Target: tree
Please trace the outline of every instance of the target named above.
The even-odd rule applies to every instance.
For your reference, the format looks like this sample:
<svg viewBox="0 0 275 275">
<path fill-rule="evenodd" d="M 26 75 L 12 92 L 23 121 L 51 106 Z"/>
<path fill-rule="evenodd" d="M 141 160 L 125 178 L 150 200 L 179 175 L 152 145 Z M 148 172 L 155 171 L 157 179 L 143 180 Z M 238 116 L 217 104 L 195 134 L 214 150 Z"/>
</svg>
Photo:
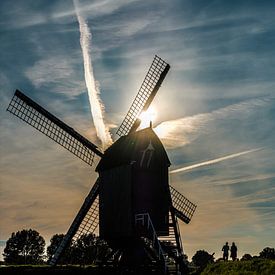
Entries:
<svg viewBox="0 0 275 275">
<path fill-rule="evenodd" d="M 79 239 L 76 240 L 72 247 L 72 255 L 73 263 L 78 264 L 92 264 L 96 262 L 97 261 L 103 261 L 108 254 L 110 253 L 110 249 L 106 243 L 102 240 L 91 233 L 92 234 L 86 234 L 82 235 Z"/>
<path fill-rule="evenodd" d="M 43 255 L 45 244 L 45 240 L 37 231 L 30 229 L 28 230 L 24 229 L 15 233 L 13 232 L 11 236 L 7 241 L 6 246 L 3 253 L 4 259 L 7 264 L 37 264 L 42 262 Z"/>
<path fill-rule="evenodd" d="M 199 267 L 200 270 L 203 270 L 209 263 L 213 263 L 214 261 L 214 259 L 213 255 L 209 254 L 209 253 L 203 250 L 198 250 L 192 258 L 192 262 L 193 262 L 195 266 Z"/>
<path fill-rule="evenodd" d="M 241 259 L 241 261 L 247 261 L 252 259 L 253 257 L 249 254 L 244 254 Z"/>
<path fill-rule="evenodd" d="M 264 248 L 260 253 L 259 252 L 260 258 L 269 259 L 275 259 L 275 249 L 273 248 L 268 247 Z"/>
<path fill-rule="evenodd" d="M 53 255 L 61 243 L 65 235 L 63 234 L 57 234 L 53 235 L 50 241 L 50 245 L 47 248 L 47 256 L 49 260 Z M 71 261 L 71 242 L 63 252 L 60 259 L 59 260 L 59 264 L 69 264 Z"/>
</svg>

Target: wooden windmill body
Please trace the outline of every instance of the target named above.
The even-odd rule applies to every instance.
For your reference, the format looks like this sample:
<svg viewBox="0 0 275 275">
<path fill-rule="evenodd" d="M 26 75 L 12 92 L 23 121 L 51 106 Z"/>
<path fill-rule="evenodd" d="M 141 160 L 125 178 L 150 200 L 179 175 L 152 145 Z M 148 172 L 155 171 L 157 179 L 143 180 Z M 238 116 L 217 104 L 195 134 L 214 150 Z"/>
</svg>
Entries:
<svg viewBox="0 0 275 275">
<path fill-rule="evenodd" d="M 170 199 L 168 179 L 168 168 L 170 163 L 166 153 L 160 141 L 151 128 L 147 128 L 121 138 L 108 149 L 99 163 L 97 167 L 101 181 L 99 192 L 100 196 L 99 226 L 100 234 L 106 240 L 116 238 L 127 237 L 131 237 L 135 235 L 135 215 L 143 213 L 148 213 L 154 225 L 154 227 L 158 235 L 167 235 L 169 230 L 169 211 Z"/>
</svg>

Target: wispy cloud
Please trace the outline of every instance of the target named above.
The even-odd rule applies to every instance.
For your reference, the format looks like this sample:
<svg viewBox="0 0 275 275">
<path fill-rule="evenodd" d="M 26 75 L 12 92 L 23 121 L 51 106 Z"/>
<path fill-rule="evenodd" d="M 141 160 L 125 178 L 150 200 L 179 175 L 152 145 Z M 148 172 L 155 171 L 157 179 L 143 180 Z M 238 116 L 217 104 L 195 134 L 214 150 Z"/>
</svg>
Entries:
<svg viewBox="0 0 275 275">
<path fill-rule="evenodd" d="M 257 182 L 259 181 L 271 179 L 275 178 L 275 174 L 256 174 L 258 175 L 246 176 L 239 176 L 235 178 L 231 179 L 227 179 L 219 180 L 215 182 L 215 180 L 213 180 L 212 184 L 221 186 L 222 185 L 231 185 L 243 183 L 250 182 L 255 181 L 253 182 Z"/>
<path fill-rule="evenodd" d="M 35 88 L 46 88 L 53 92 L 59 93 L 71 98 L 80 94 L 84 92 L 85 88 L 84 83 L 76 78 L 76 74 L 78 62 L 76 58 L 72 56 L 69 58 L 66 56 L 51 56 L 49 57 L 45 57 L 37 61 L 33 66 L 28 68 L 25 72 L 25 74 L 30 81 L 31 81 Z"/>
<path fill-rule="evenodd" d="M 273 97 L 266 97 L 264 98 L 259 98 L 247 100 L 243 101 L 239 103 L 230 105 L 226 107 L 218 109 L 208 113 L 197 114 L 193 116 L 186 117 L 174 120 L 166 121 L 159 124 L 154 130 L 163 141 L 166 146 L 170 148 L 175 148 L 183 146 L 188 144 L 194 140 L 203 133 L 206 133 L 213 130 L 208 128 L 209 123 L 216 120 L 229 119 L 240 119 L 241 114 L 243 119 L 248 116 L 256 109 L 261 108 L 267 105 L 272 103 Z"/>
<path fill-rule="evenodd" d="M 263 148 L 255 148 L 257 149 L 253 149 L 237 153 L 232 154 L 218 158 L 210 160 L 209 160 L 195 164 L 188 166 L 187 166 L 170 171 L 171 174 L 176 173 L 182 172 L 190 170 L 204 166 L 206 166 L 214 164 L 227 160 L 235 158 L 251 153 L 261 150 Z"/>
<path fill-rule="evenodd" d="M 194 254 L 196 250 L 203 248 L 212 252 L 216 252 L 215 257 L 221 257 L 220 246 L 226 241 L 235 241 L 239 247 L 239 251 L 240 255 L 248 252 L 254 255 L 259 252 L 257 247 L 265 247 L 257 235 L 264 234 L 267 224 L 270 228 L 274 228 L 272 213 L 274 213 L 274 185 L 272 188 L 272 180 L 265 181 L 266 176 L 262 176 L 257 183 L 248 182 L 247 186 L 248 190 L 243 191 L 244 177 L 242 177 L 243 182 L 239 182 L 238 186 L 216 185 L 220 177 L 225 178 L 228 172 L 224 169 L 215 170 L 215 176 L 211 172 L 202 174 L 197 173 L 193 180 L 188 180 L 188 174 L 182 173 L 172 175 L 174 183 L 173 184 L 177 189 L 198 205 L 197 209 L 193 218 L 189 225 L 179 224 L 182 231 L 182 238 L 185 245 L 186 252 L 190 255 Z M 241 193 L 236 193 L 237 190 L 243 190 Z M 248 157 L 245 164 L 249 165 Z M 237 176 L 235 177 L 240 177 L 239 171 Z M 259 190 L 255 192 L 256 186 Z M 231 188 L 236 186 L 236 189 Z"/>
<path fill-rule="evenodd" d="M 1 187 L 0 201 L 1 217 L 5 217 L 5 222 L 1 224 L 1 239 L 7 239 L 10 233 L 25 228 L 35 228 L 46 238 L 50 238 L 53 232 L 65 232 L 72 219 L 77 212 L 89 190 L 93 184 L 97 174 L 88 166 L 61 147 L 53 142 L 49 139 L 27 125 L 23 125 L 10 118 L 15 125 L 14 129 L 6 129 L 5 133 L 0 136 L 1 141 L 7 145 L 4 149 L 1 145 L 1 155 L 6 157 L 1 159 L 0 175 Z M 20 177 L 12 178 L 15 173 L 20 175 Z"/>
<path fill-rule="evenodd" d="M 213 187 L 199 183 L 203 179 L 200 179 L 195 183 L 176 181 L 174 184 L 177 189 L 198 205 L 194 216 L 189 225 L 180 224 L 180 228 L 182 233 L 182 238 L 185 248 L 185 253 L 192 255 L 199 249 L 205 249 L 211 253 L 215 252 L 215 257 L 220 257 L 220 246 L 226 241 L 234 240 L 239 245 L 239 239 L 242 245 L 239 249 L 239 253 L 243 253 L 243 247 L 245 240 L 244 236 L 241 236 L 243 230 L 249 230 L 253 232 L 258 229 L 260 218 L 255 211 L 248 207 L 247 200 L 243 200 L 233 195 L 231 190 L 229 189 Z M 258 240 L 250 234 L 247 235 L 250 236 L 250 243 L 254 243 Z M 235 228 L 239 228 L 239 234 L 234 233 Z"/>
<path fill-rule="evenodd" d="M 115 2 L 111 0 L 101 0 L 99 1 L 92 1 L 94 2 L 88 4 L 84 4 L 79 7 L 79 11 L 80 13 L 86 15 L 90 14 L 89 15 L 94 18 L 100 16 L 107 15 L 112 13 L 124 6 L 136 1 L 137 0 L 131 0 L 126 2 L 122 0 L 115 1 Z M 71 18 L 72 15 L 75 15 L 75 9 L 71 8 L 66 5 L 62 5 L 53 13 L 52 18 L 57 19 Z"/>
</svg>

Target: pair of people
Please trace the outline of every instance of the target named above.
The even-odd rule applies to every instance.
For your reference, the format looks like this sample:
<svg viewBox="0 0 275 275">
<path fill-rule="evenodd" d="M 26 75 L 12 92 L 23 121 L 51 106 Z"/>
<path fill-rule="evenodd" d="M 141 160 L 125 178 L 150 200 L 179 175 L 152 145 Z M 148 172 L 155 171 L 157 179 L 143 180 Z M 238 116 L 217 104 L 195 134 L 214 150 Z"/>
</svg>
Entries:
<svg viewBox="0 0 275 275">
<path fill-rule="evenodd" d="M 233 241 L 232 244 L 230 248 L 229 248 L 228 242 L 226 242 L 226 243 L 223 247 L 222 249 L 223 253 L 223 260 L 228 261 L 229 249 L 230 249 L 230 256 L 234 262 L 237 258 L 237 247 Z"/>
</svg>

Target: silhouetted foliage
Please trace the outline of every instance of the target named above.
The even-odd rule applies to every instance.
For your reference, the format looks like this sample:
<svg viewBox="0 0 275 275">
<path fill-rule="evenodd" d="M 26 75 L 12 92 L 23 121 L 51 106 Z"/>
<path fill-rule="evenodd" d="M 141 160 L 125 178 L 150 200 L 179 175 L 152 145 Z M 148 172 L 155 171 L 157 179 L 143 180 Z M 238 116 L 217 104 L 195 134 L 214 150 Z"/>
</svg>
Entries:
<svg viewBox="0 0 275 275">
<path fill-rule="evenodd" d="M 213 255 L 209 254 L 209 253 L 203 250 L 198 250 L 192 258 L 192 262 L 193 262 L 195 266 L 199 267 L 200 270 L 203 270 L 209 263 L 213 263 L 214 261 L 214 259 Z"/>
<path fill-rule="evenodd" d="M 244 274 L 242 275 L 255 274 L 268 275 L 275 274 L 275 261 L 271 260 L 263 259 L 259 259 L 261 258 L 255 259 L 253 258 L 252 260 L 244 261 L 224 261 L 216 262 L 207 266 L 203 271 L 201 275 L 235 275 Z"/>
<path fill-rule="evenodd" d="M 103 261 L 110 252 L 110 248 L 108 246 L 106 242 L 97 237 L 93 234 L 87 234 L 83 235 L 78 239 L 76 241 L 71 248 L 72 254 L 71 253 L 72 261 L 75 264 L 82 264 L 84 265 L 89 264 L 93 264 L 97 261 L 101 262 L 102 261 Z"/>
<path fill-rule="evenodd" d="M 65 235 L 63 234 L 54 234 L 50 241 L 50 245 L 47 248 L 47 256 L 49 260 L 53 255 L 61 243 Z M 71 247 L 71 242 L 66 249 L 63 252 L 60 259 L 59 260 L 59 264 L 67 264 L 71 262 L 71 252 L 72 254 Z"/>
<path fill-rule="evenodd" d="M 244 254 L 241 259 L 241 261 L 247 261 L 252 259 L 253 258 L 252 255 L 248 254 Z"/>
<path fill-rule="evenodd" d="M 259 252 L 260 258 L 269 259 L 275 259 L 275 249 L 273 248 L 268 247 L 264 248 L 260 253 Z"/>
<path fill-rule="evenodd" d="M 43 237 L 36 231 L 31 229 L 27 230 L 24 229 L 15 233 L 13 232 L 10 238 L 7 240 L 3 255 L 4 257 L 5 263 L 10 264 L 37 264 L 42 262 L 44 249 L 45 245 L 45 241 Z"/>
</svg>

